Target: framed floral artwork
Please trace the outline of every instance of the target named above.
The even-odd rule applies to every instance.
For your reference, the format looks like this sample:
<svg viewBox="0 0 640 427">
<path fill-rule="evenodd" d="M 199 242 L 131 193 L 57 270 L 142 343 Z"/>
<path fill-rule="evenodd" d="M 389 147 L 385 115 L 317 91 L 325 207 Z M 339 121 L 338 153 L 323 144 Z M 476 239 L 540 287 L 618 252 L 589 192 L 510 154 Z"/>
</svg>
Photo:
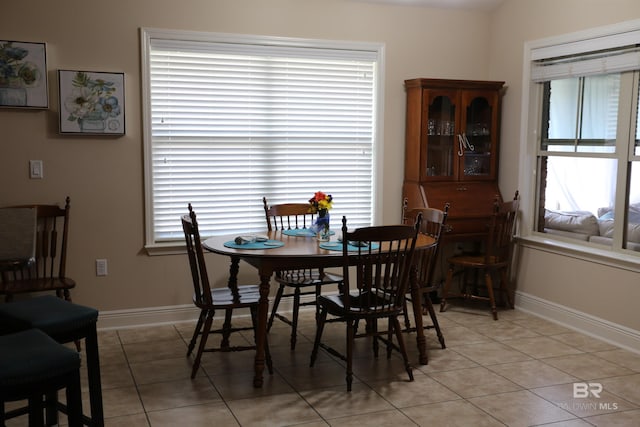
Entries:
<svg viewBox="0 0 640 427">
<path fill-rule="evenodd" d="M 38 43 L 0 40 L 0 107 L 17 108 L 48 108 L 48 92 L 46 58 L 46 43 Z"/>
<path fill-rule="evenodd" d="M 71 134 L 125 135 L 124 73 L 119 73 L 58 70 L 60 110 L 60 133 Z"/>
</svg>

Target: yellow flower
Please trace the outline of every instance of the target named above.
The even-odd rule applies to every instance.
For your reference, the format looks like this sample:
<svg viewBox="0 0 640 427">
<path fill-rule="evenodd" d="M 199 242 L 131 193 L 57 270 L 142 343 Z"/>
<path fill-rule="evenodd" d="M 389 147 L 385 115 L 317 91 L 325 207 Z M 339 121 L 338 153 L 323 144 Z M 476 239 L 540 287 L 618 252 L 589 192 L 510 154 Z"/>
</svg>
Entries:
<svg viewBox="0 0 640 427">
<path fill-rule="evenodd" d="M 331 202 L 330 202 L 325 199 L 318 201 L 318 209 L 331 209 Z"/>
<path fill-rule="evenodd" d="M 332 196 L 324 193 L 325 192 L 317 191 L 314 195 L 309 201 L 311 205 L 311 209 L 314 213 L 320 210 L 328 210 L 332 208 Z"/>
</svg>

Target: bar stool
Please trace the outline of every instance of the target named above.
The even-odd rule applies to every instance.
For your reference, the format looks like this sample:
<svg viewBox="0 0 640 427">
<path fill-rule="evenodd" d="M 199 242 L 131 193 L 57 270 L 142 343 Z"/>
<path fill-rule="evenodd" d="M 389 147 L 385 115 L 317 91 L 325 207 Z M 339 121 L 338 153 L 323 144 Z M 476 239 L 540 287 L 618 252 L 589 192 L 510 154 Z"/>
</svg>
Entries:
<svg viewBox="0 0 640 427">
<path fill-rule="evenodd" d="M 70 427 L 82 427 L 82 405 L 80 379 L 80 357 L 77 352 L 60 344 L 40 330 L 31 329 L 11 334 L 0 336 L 0 418 L 0 425 L 4 426 L 7 419 L 27 413 L 29 417 L 28 425 L 41 427 L 44 423 L 43 410 L 43 397 L 64 388 L 66 392 L 68 423 Z M 28 410 L 4 412 L 5 402 L 14 401 L 28 399 Z"/>
<path fill-rule="evenodd" d="M 92 426 L 104 426 L 97 332 L 98 310 L 66 301 L 53 295 L 46 295 L 37 297 L 0 304 L 0 335 L 33 328 L 39 329 L 59 343 L 65 343 L 76 342 L 84 338 L 85 342 L 86 360 L 90 398 L 91 417 L 83 416 L 83 423 Z M 57 417 L 56 411 L 48 415 L 53 423 Z M 63 412 L 67 412 L 66 405 L 58 403 L 58 407 Z"/>
</svg>

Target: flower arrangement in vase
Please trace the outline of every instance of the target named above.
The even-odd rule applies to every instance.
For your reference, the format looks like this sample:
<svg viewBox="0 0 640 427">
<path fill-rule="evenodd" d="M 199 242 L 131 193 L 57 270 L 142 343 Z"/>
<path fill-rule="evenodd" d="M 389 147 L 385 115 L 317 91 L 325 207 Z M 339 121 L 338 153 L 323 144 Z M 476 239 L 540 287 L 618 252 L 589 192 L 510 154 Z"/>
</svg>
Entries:
<svg viewBox="0 0 640 427">
<path fill-rule="evenodd" d="M 310 212 L 317 214 L 316 221 L 314 225 L 317 235 L 317 239 L 321 241 L 328 241 L 330 238 L 330 216 L 328 211 L 332 208 L 332 203 L 333 199 L 331 195 L 318 191 L 314 195 L 309 201 L 310 205 Z"/>
</svg>

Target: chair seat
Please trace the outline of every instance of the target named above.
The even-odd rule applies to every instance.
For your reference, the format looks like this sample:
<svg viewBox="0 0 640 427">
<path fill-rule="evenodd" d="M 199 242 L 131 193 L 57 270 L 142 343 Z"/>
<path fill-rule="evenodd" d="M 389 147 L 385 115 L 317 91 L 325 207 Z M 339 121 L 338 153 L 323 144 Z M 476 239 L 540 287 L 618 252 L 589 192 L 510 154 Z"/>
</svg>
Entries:
<svg viewBox="0 0 640 427">
<path fill-rule="evenodd" d="M 4 283 L 0 283 L 0 287 L 3 294 L 15 294 L 50 291 L 65 290 L 73 289 L 76 285 L 75 281 L 69 278 L 50 278 L 44 277 L 42 278 L 38 278 L 17 280 Z"/>
<path fill-rule="evenodd" d="M 47 381 L 76 370 L 80 368 L 80 355 L 75 351 L 59 344 L 43 332 L 37 329 L 30 329 L 11 334 L 0 336 L 0 395 L 9 396 L 23 386 L 27 386 L 34 383 Z M 23 396 L 14 396 L 15 400 L 27 397 Z"/>
<path fill-rule="evenodd" d="M 214 306 L 220 309 L 249 307 L 258 303 L 260 298 L 259 287 L 252 285 L 248 285 L 246 286 L 238 286 L 238 293 L 236 296 L 229 288 L 220 288 L 212 289 L 211 292 Z M 198 302 L 195 296 L 193 300 L 196 306 Z"/>
<path fill-rule="evenodd" d="M 349 309 L 345 304 L 345 295 L 321 295 L 318 299 L 318 304 L 327 309 L 328 313 L 337 316 L 352 316 L 357 317 L 360 315 L 374 316 L 375 317 L 388 317 L 390 313 L 398 313 L 402 310 L 398 308 L 391 308 L 388 310 L 380 310 L 380 306 L 386 303 L 388 304 L 388 299 L 384 293 L 380 293 L 373 289 L 369 292 L 366 292 L 359 295 L 354 293 L 349 296 Z"/>
<path fill-rule="evenodd" d="M 487 260 L 484 255 L 462 255 L 449 258 L 447 262 L 451 264 L 474 268 L 495 268 L 505 266 L 507 263 L 503 261 L 496 257 L 491 257 Z"/>
<path fill-rule="evenodd" d="M 236 287 L 239 294 L 250 294 L 259 293 L 259 285 L 240 285 Z M 212 288 L 212 294 L 217 296 L 218 294 L 223 295 L 231 291 L 229 288 Z"/>
<path fill-rule="evenodd" d="M 276 276 L 276 282 L 285 284 L 291 286 L 310 286 L 318 284 L 337 284 L 343 281 L 342 275 L 331 273 L 325 273 L 321 275 L 320 271 L 316 269 L 310 270 L 300 270 L 280 272 L 280 275 Z"/>
<path fill-rule="evenodd" d="M 52 295 L 47 295 L 28 299 L 0 304 L 0 331 L 14 331 L 35 328 L 39 329 L 58 341 L 65 342 L 81 338 L 74 335 L 76 331 L 84 330 L 88 326 L 97 322 L 98 310 L 85 306 L 74 304 Z"/>
</svg>

